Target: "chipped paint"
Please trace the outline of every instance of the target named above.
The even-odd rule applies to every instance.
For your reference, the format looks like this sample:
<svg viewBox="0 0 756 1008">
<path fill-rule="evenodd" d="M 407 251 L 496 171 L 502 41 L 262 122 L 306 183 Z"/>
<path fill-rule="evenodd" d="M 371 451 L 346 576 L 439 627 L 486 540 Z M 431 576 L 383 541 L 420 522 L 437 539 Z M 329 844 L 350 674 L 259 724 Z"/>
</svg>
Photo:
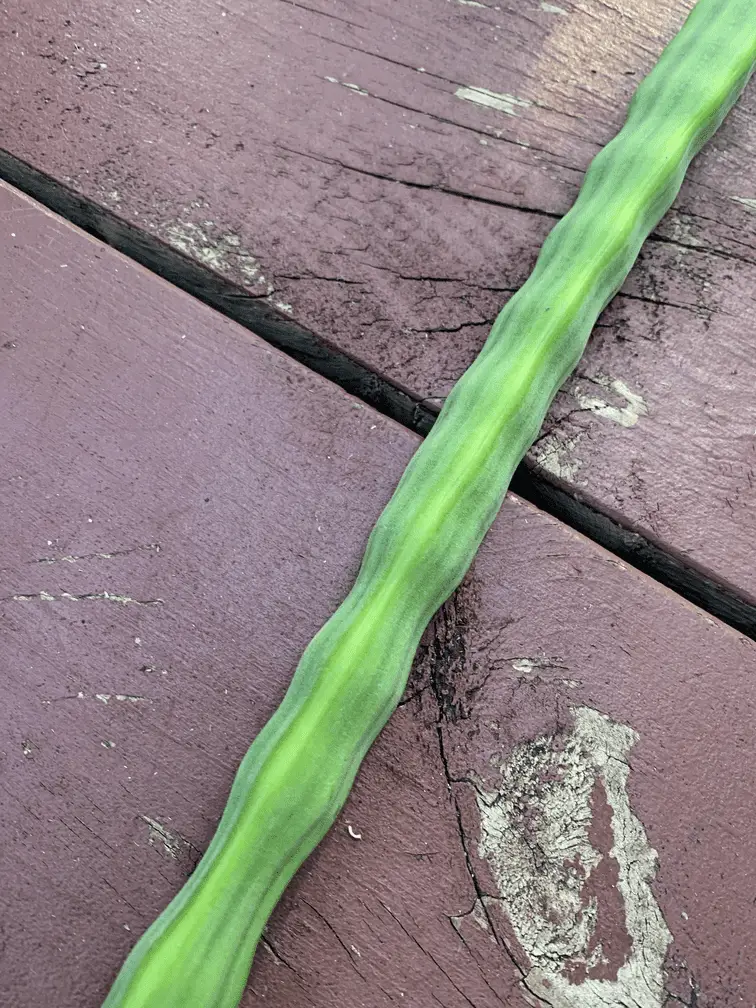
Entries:
<svg viewBox="0 0 756 1008">
<path fill-rule="evenodd" d="M 736 202 L 746 206 L 746 207 L 755 212 L 756 212 L 756 199 L 750 198 L 735 197 L 731 197 L 731 199 Z"/>
<path fill-rule="evenodd" d="M 522 114 L 517 110 L 530 107 L 532 103 L 528 101 L 506 93 L 496 93 L 483 88 L 473 87 L 459 87 L 455 92 L 455 97 L 486 107 L 492 108 L 512 116 L 518 116 Z"/>
<path fill-rule="evenodd" d="M 541 10 L 547 13 L 566 16 L 568 14 L 567 10 L 555 5 L 546 2 L 544 0 L 539 4 Z"/>
<path fill-rule="evenodd" d="M 590 411 L 623 427 L 629 428 L 636 425 L 641 416 L 647 415 L 648 411 L 647 405 L 643 397 L 638 393 L 634 392 L 621 380 L 602 375 L 598 375 L 590 379 L 591 383 L 605 388 L 625 400 L 626 405 L 621 407 L 613 405 L 593 395 L 587 395 L 582 392 L 580 383 L 576 382 L 570 389 L 570 393 L 581 408 Z"/>
<path fill-rule="evenodd" d="M 555 476 L 569 482 L 574 481 L 583 462 L 572 454 L 577 447 L 581 434 L 569 437 L 557 429 L 541 438 L 531 449 L 531 455 L 540 467 Z"/>
<path fill-rule="evenodd" d="M 139 600 L 126 595 L 118 594 L 105 591 L 101 592 L 80 594 L 76 595 L 65 591 L 59 595 L 55 595 L 43 590 L 37 593 L 29 594 L 16 594 L 8 598 L 0 599 L 0 601 L 7 601 L 11 600 L 20 602 L 35 601 L 53 602 L 58 601 L 82 601 L 101 600 L 126 605 L 132 604 L 142 606 L 163 605 L 163 599 Z"/>
<path fill-rule="evenodd" d="M 683 214 L 679 212 L 673 212 L 666 217 L 662 228 L 666 236 L 685 245 L 706 248 L 706 242 L 701 240 L 697 235 L 697 225 L 692 216 Z M 678 250 L 684 253 L 685 248 Z"/>
<path fill-rule="evenodd" d="M 525 657 L 513 659 L 511 663 L 513 670 L 525 675 L 532 674 L 535 670 L 552 669 L 565 669 L 566 667 L 561 658 L 544 656 L 533 658 Z"/>
<path fill-rule="evenodd" d="M 209 267 L 219 274 L 237 282 L 240 274 L 245 286 L 252 289 L 269 303 L 283 312 L 291 314 L 293 310 L 291 305 L 277 298 L 274 286 L 264 274 L 260 262 L 243 248 L 240 236 L 233 233 L 226 233 L 212 238 L 205 228 L 211 227 L 212 222 L 205 222 L 204 227 L 188 221 L 170 223 L 160 234 L 173 248 Z"/>
<path fill-rule="evenodd" d="M 112 700 L 119 702 L 125 702 L 138 703 L 142 702 L 147 703 L 152 703 L 149 699 L 143 696 L 139 695 L 113 694 L 94 694 L 95 698 L 107 705 Z"/>
<path fill-rule="evenodd" d="M 162 550 L 159 543 L 150 543 L 135 547 L 107 552 L 96 552 L 79 555 L 65 555 L 58 557 L 43 557 L 33 561 L 34 563 L 53 564 L 61 562 L 74 563 L 96 558 L 103 559 L 113 559 L 133 553 L 141 551 L 149 551 L 158 553 Z"/>
<path fill-rule="evenodd" d="M 369 96 L 368 92 L 355 83 L 343 81 L 337 78 L 328 76 L 324 79 L 331 83 L 337 84 L 353 91 L 363 96 Z"/>
<path fill-rule="evenodd" d="M 554 735 L 543 735 L 516 747 L 502 766 L 499 790 L 476 792 L 481 821 L 478 854 L 489 863 L 500 895 L 500 904 L 528 961 L 523 983 L 528 992 L 555 1008 L 604 1008 L 608 1005 L 632 1004 L 634 1008 L 662 1008 L 664 997 L 663 963 L 672 937 L 651 889 L 658 858 L 630 805 L 627 788 L 629 773 L 628 754 L 639 738 L 633 730 L 586 706 L 573 709 L 574 727 Z"/>
<path fill-rule="evenodd" d="M 164 850 L 167 855 L 174 859 L 178 859 L 183 850 L 191 846 L 188 842 L 170 830 L 158 821 L 146 815 L 141 815 L 140 818 L 148 825 L 149 829 L 148 841 L 152 846 L 157 842 L 162 844 Z"/>
<path fill-rule="evenodd" d="M 273 293 L 274 288 L 264 275 L 260 263 L 250 254 L 242 249 L 240 236 L 232 233 L 222 234 L 215 238 L 211 238 L 207 231 L 198 224 L 190 222 L 177 222 L 166 227 L 163 233 L 165 238 L 174 248 L 209 267 L 220 274 L 228 276 L 238 271 L 251 285 L 263 287 L 268 295 Z"/>
</svg>

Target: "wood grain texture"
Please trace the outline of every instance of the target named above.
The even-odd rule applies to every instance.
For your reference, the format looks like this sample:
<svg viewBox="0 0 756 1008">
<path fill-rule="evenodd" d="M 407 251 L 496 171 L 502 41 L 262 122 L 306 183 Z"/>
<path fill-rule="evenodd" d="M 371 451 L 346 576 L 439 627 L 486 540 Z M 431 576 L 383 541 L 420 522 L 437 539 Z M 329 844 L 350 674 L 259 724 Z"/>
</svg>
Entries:
<svg viewBox="0 0 756 1008">
<path fill-rule="evenodd" d="M 337 0 L 240 2 L 101 3 L 43 0 L 28 19 L 17 0 L 8 0 L 2 47 L 0 107 L 4 147 L 259 296 L 432 404 L 440 401 L 476 353 L 498 308 L 525 279 L 553 219 L 569 208 L 590 158 L 617 130 L 634 87 L 684 18 L 690 0 L 492 4 L 431 0 L 402 5 Z M 675 208 L 663 222 L 590 345 L 581 380 L 562 395 L 530 461 L 557 482 L 754 602 L 756 589 L 749 548 L 754 535 L 753 292 L 756 286 L 753 157 L 754 89 L 750 89 L 693 168 Z M 615 382 L 643 401 L 642 415 L 615 417 L 627 404 Z"/>
<path fill-rule="evenodd" d="M 97 1008 L 128 948 L 185 879 L 210 839 L 238 760 L 279 699 L 306 642 L 341 599 L 355 573 L 366 535 L 417 443 L 416 437 L 6 187 L 0 187 L 0 393 L 4 407 L 0 472 L 0 632 L 2 636 L 0 766 L 0 992 L 7 1007 Z M 523 1006 L 547 990 L 555 1008 L 592 1008 L 587 982 L 622 985 L 640 954 L 649 962 L 643 1006 L 722 1008 L 756 999 L 756 967 L 746 951 L 755 926 L 756 857 L 753 803 L 756 647 L 543 514 L 510 496 L 466 582 L 426 632 L 406 698 L 371 752 L 339 822 L 291 886 L 267 930 L 243 1004 L 291 1008 Z M 512 879 L 542 910 L 524 920 Z M 519 819 L 500 793 L 502 776 L 524 805 Z M 554 925 L 547 970 L 535 936 Z"/>
</svg>

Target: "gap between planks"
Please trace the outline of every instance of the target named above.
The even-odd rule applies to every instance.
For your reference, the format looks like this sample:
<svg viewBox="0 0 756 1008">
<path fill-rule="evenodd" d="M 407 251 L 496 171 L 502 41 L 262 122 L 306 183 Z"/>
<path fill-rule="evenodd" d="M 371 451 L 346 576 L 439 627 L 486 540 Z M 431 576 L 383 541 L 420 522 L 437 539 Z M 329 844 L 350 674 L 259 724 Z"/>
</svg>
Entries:
<svg viewBox="0 0 756 1008">
<path fill-rule="evenodd" d="M 412 393 L 336 347 L 270 305 L 262 296 L 253 296 L 149 234 L 133 226 L 91 200 L 74 193 L 59 182 L 0 148 L 0 178 L 99 240 L 238 323 L 283 352 L 397 422 L 423 436 L 429 432 L 438 413 Z M 756 605 L 732 587 L 716 580 L 676 553 L 623 525 L 620 521 L 563 490 L 523 463 L 518 467 L 511 485 L 511 490 L 692 603 L 756 641 Z"/>
</svg>

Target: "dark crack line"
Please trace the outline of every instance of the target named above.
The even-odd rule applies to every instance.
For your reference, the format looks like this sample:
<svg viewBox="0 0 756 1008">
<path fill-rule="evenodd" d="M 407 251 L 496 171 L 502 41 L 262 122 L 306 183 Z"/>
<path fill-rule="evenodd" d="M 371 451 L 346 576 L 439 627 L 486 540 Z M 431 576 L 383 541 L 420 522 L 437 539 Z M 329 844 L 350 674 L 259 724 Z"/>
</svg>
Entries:
<svg viewBox="0 0 756 1008">
<path fill-rule="evenodd" d="M 732 317 L 731 313 L 725 312 L 718 308 L 700 305 L 693 305 L 666 300 L 661 298 L 657 299 L 624 291 L 620 291 L 615 297 L 618 299 L 624 299 L 647 304 L 687 311 L 699 317 L 714 314 L 724 314 Z"/>
<path fill-rule="evenodd" d="M 414 189 L 435 192 L 488 205 L 510 210 L 520 213 L 532 214 L 556 221 L 560 220 L 563 215 L 536 207 L 530 207 L 469 193 L 449 187 L 435 184 L 404 180 L 391 175 L 353 166 L 338 159 L 326 157 L 286 147 L 282 145 L 276 145 L 280 149 L 293 154 L 364 176 Z"/>
<path fill-rule="evenodd" d="M 464 829 L 461 810 L 452 786 L 453 780 L 450 771 L 443 738 L 443 730 L 441 722 L 442 714 L 442 699 L 431 680 L 438 707 L 439 719 L 435 725 L 442 764 L 446 780 L 447 790 L 454 810 L 459 838 L 464 856 L 466 868 L 474 889 L 477 900 L 482 909 L 491 932 L 498 944 L 504 951 L 519 975 L 523 980 L 526 975 L 509 948 L 506 942 L 501 938 L 490 914 L 486 901 L 487 895 L 483 890 L 476 875 L 470 854 L 466 835 Z"/>
<path fill-rule="evenodd" d="M 470 916 L 478 903 L 477 897 L 475 903 L 469 912 L 454 918 L 448 918 L 451 926 L 457 938 L 462 942 L 470 956 L 477 966 L 480 977 L 499 1003 L 505 1005 L 506 1004 L 489 981 L 486 976 L 477 954 L 468 944 L 464 936 L 454 923 L 454 919 L 459 920 Z"/>
<path fill-rule="evenodd" d="M 366 978 L 358 968 L 354 960 L 354 956 L 352 952 L 342 939 L 328 919 L 310 903 L 305 898 L 301 901 L 324 923 L 327 928 L 334 936 L 346 954 L 349 961 L 354 970 L 363 982 L 366 982 Z"/>
<path fill-rule="evenodd" d="M 743 256 L 733 252 L 728 252 L 702 244 L 691 244 L 659 234 L 658 232 L 654 232 L 647 238 L 647 242 L 656 242 L 681 248 L 690 251 L 701 253 L 705 253 L 722 258 L 727 260 L 740 262 L 752 267 L 754 264 L 754 259 Z"/>
<path fill-rule="evenodd" d="M 264 934 L 260 938 L 260 942 L 269 952 L 273 957 L 275 961 L 281 964 L 292 972 L 299 983 L 303 990 L 306 990 L 300 979 L 297 971 L 293 966 L 278 950 L 268 935 Z"/>
<path fill-rule="evenodd" d="M 341 277 L 330 277 L 313 274 L 293 275 L 281 274 L 277 274 L 277 278 L 293 281 L 313 281 L 334 282 L 349 285 L 363 286 L 365 282 L 361 281 L 348 279 Z"/>
<path fill-rule="evenodd" d="M 479 1008 L 457 984 L 438 961 L 435 956 L 424 947 L 421 943 L 405 926 L 400 919 L 380 898 L 378 901 L 383 908 L 393 919 L 402 931 L 410 940 L 436 967 L 471 1008 Z"/>
<path fill-rule="evenodd" d="M 296 0 L 279 0 L 290 6 L 304 10 L 310 13 L 329 18 L 362 30 L 366 30 L 366 26 L 355 23 L 326 11 L 316 9 L 295 1 Z"/>
<path fill-rule="evenodd" d="M 451 327 L 445 327 L 441 326 L 433 327 L 409 328 L 408 332 L 433 334 L 442 333 L 457 333 L 469 328 L 483 325 L 487 326 L 491 326 L 496 316 L 493 318 L 467 321 Z"/>
</svg>

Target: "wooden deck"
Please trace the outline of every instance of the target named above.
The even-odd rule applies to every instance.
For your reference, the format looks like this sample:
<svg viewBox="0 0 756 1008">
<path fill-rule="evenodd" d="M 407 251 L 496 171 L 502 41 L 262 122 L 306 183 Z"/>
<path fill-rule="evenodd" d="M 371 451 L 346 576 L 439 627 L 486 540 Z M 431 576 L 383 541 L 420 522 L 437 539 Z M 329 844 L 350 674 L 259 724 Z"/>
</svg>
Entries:
<svg viewBox="0 0 756 1008">
<path fill-rule="evenodd" d="M 240 757 L 281 697 L 301 651 L 353 580 L 367 533 L 417 445 L 418 436 L 9 186 L 0 182 L 0 487 L 0 684 L 0 1001 L 9 1008 L 97 1008 L 132 943 L 190 873 L 211 837 Z M 277 1008 L 495 1006 L 722 1008 L 756 1005 L 756 968 L 749 950 L 755 927 L 756 644 L 514 495 L 509 497 L 466 581 L 426 633 L 404 701 L 369 755 L 343 814 L 273 914 L 242 1004 Z M 216 275 L 227 299 L 244 293 L 434 409 L 478 349 L 496 312 L 527 275 L 542 239 L 573 199 L 588 160 L 619 126 L 627 99 L 691 4 L 674 2 L 518 4 L 420 0 L 401 8 L 371 0 L 151 3 L 39 1 L 31 16 L 10 0 L 0 40 L 0 142 L 10 157 L 86 202 L 93 219 L 111 213 Z M 753 351 L 756 236 L 751 88 L 693 169 L 681 195 L 597 329 L 579 373 L 560 394 L 529 460 L 541 475 L 753 605 L 755 370 Z"/>
<path fill-rule="evenodd" d="M 86 0 L 74 12 L 59 0 L 40 0 L 30 21 L 17 0 L 9 0 L 21 28 L 4 43 L 0 101 L 4 146 L 17 156 L 203 264 L 435 406 L 476 354 L 497 311 L 527 276 L 544 236 L 571 203 L 592 155 L 617 131 L 634 88 L 693 4 L 676 0 L 538 4 L 417 0 L 399 9 L 376 0 L 255 3 L 173 0 L 163 5 Z M 750 89 L 692 169 L 678 202 L 649 243 L 621 295 L 604 317 L 576 378 L 567 386 L 529 460 L 548 478 L 755 603 L 756 579 L 749 549 L 756 533 L 753 487 L 756 367 L 750 348 L 756 279 L 756 190 L 753 179 L 755 91 Z"/>
</svg>

